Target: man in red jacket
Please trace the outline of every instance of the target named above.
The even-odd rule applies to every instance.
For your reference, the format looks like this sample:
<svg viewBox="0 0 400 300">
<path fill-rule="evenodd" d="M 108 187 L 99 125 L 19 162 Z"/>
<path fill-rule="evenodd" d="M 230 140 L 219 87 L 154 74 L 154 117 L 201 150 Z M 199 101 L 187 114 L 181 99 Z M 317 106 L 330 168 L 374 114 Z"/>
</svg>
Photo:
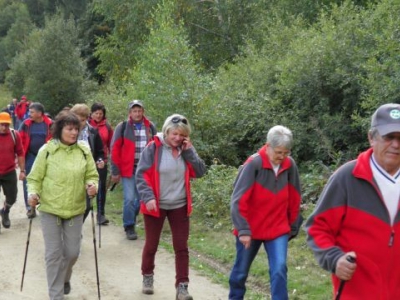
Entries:
<svg viewBox="0 0 400 300">
<path fill-rule="evenodd" d="M 13 127 L 17 130 L 18 130 L 24 120 L 28 118 L 29 114 L 29 106 L 30 104 L 25 95 L 24 94 L 21 98 L 21 101 L 17 103 L 15 108 L 16 122 L 16 126 Z"/>
<path fill-rule="evenodd" d="M 29 112 L 30 118 L 24 120 L 20 127 L 19 131 L 21 138 L 24 151 L 25 155 L 26 171 L 26 175 L 29 175 L 30 172 L 39 150 L 51 137 L 50 131 L 50 127 L 52 123 L 51 119 L 46 116 L 44 111 L 44 107 L 41 103 L 37 102 L 33 102 L 29 107 Z M 23 184 L 24 198 L 27 211 L 28 218 L 34 218 L 36 215 L 36 211 L 28 204 L 27 181 L 24 179 Z"/>
<path fill-rule="evenodd" d="M 0 186 L 3 190 L 5 197 L 4 207 L 1 209 L 0 214 L 2 218 L 2 227 L 9 228 L 11 224 L 10 222 L 9 215 L 10 209 L 15 202 L 17 197 L 17 177 L 15 159 L 17 159 L 20 170 L 19 179 L 24 180 L 26 176 L 25 171 L 25 163 L 24 154 L 20 137 L 17 131 L 11 131 L 10 126 L 12 122 L 9 114 L 5 112 L 0 112 L 0 151 L 1 155 L 0 164 Z"/>
<path fill-rule="evenodd" d="M 115 129 L 111 144 L 111 178 L 112 182 L 119 182 L 122 178 L 123 190 L 123 224 L 126 234 L 128 240 L 137 240 L 137 235 L 135 230 L 136 222 L 136 218 L 140 209 L 139 195 L 136 185 L 135 174 L 140 155 L 149 141 L 151 141 L 157 132 L 154 124 L 147 119 L 144 114 L 144 108 L 143 103 L 139 100 L 133 100 L 128 104 L 129 114 L 128 119 L 118 124 Z"/>
<path fill-rule="evenodd" d="M 398 234 L 400 230 L 400 211 L 399 207 L 400 189 L 400 105 L 392 103 L 380 106 L 373 114 L 368 138 L 371 147 L 359 155 L 357 159 L 349 162 L 340 167 L 331 177 L 325 187 L 319 199 L 315 210 L 307 221 L 306 228 L 308 235 L 308 243 L 315 255 L 321 267 L 332 273 L 332 279 L 335 295 L 341 290 L 341 300 L 389 300 L 400 299 L 400 242 Z"/>
</svg>

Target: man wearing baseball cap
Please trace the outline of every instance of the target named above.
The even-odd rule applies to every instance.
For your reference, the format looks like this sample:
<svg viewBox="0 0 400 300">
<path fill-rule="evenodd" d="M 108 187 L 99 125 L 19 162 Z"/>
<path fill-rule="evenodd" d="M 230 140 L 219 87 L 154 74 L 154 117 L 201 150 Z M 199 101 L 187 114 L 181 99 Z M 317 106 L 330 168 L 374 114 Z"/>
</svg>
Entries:
<svg viewBox="0 0 400 300">
<path fill-rule="evenodd" d="M 0 214 L 2 218 L 2 225 L 6 228 L 10 228 L 11 224 L 9 217 L 10 209 L 15 202 L 17 197 L 17 177 L 15 160 L 17 159 L 20 170 L 19 179 L 24 180 L 26 176 L 25 171 L 25 164 L 24 153 L 20 136 L 17 131 L 10 129 L 11 117 L 7 112 L 0 112 L 0 151 L 1 155 L 0 164 L 0 186 L 3 190 L 5 197 L 5 202 L 3 207 L 0 211 Z"/>
<path fill-rule="evenodd" d="M 400 299 L 400 261 L 399 257 L 400 249 L 400 213 L 399 209 L 400 187 L 400 105 L 393 103 L 381 105 L 372 116 L 371 125 L 368 135 L 369 142 L 371 147 L 359 155 L 357 159 L 342 166 L 331 176 L 320 197 L 316 208 L 308 220 L 306 226 L 308 237 L 308 243 L 322 268 L 332 273 L 333 288 L 336 294 L 341 294 L 343 299 L 379 299 L 383 300 Z"/>
<path fill-rule="evenodd" d="M 112 182 L 117 183 L 122 179 L 123 191 L 123 224 L 126 234 L 127 240 L 137 240 L 137 234 L 135 230 L 136 223 L 136 219 L 140 209 L 139 196 L 136 185 L 135 176 L 136 169 L 141 153 L 150 140 L 151 141 L 157 132 L 154 124 L 147 119 L 144 114 L 144 106 L 141 100 L 133 100 L 128 105 L 128 119 L 118 124 L 115 129 L 111 144 L 111 178 Z"/>
</svg>

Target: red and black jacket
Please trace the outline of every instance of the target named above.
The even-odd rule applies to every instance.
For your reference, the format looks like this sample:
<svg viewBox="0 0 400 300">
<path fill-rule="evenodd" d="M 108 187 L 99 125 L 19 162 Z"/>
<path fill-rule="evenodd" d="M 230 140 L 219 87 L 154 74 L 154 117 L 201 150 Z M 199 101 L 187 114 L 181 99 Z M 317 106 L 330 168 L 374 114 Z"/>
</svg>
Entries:
<svg viewBox="0 0 400 300">
<path fill-rule="evenodd" d="M 315 210 L 307 221 L 306 226 L 308 237 L 308 243 L 322 268 L 332 273 L 332 277 L 335 294 L 338 289 L 340 281 L 334 274 L 338 259 L 347 252 L 352 251 L 356 253 L 357 267 L 352 279 L 347 281 L 341 297 L 342 300 L 389 300 L 400 299 L 400 240 L 398 236 L 400 232 L 400 214 L 398 210 L 393 224 L 391 224 L 389 213 L 383 200 L 382 195 L 376 182 L 373 177 L 370 161 L 373 150 L 369 149 L 359 155 L 357 159 L 342 166 L 331 176 L 321 195 Z"/>
<path fill-rule="evenodd" d="M 26 119 L 22 124 L 19 131 L 25 155 L 25 157 L 28 153 L 29 148 L 30 144 L 30 130 L 31 126 L 34 121 L 31 119 Z M 50 140 L 52 136 L 51 137 L 50 127 L 52 123 L 52 120 L 45 115 L 43 115 L 43 121 L 46 125 L 47 129 L 46 138 L 45 140 L 46 142 Z"/>
<path fill-rule="evenodd" d="M 234 227 L 234 234 L 239 236 L 244 235 L 250 235 L 252 239 L 263 240 L 271 240 L 283 235 L 290 233 L 291 226 L 297 218 L 299 213 L 301 200 L 300 187 L 300 182 L 297 167 L 293 159 L 287 156 L 281 164 L 277 176 L 275 173 L 266 152 L 268 146 L 266 144 L 255 154 L 249 157 L 239 172 L 234 185 L 234 189 L 231 200 L 231 215 Z"/>
<path fill-rule="evenodd" d="M 134 167 L 136 147 L 135 142 L 135 135 L 132 123 L 130 119 L 128 121 L 120 122 L 116 127 L 113 136 L 111 144 L 111 175 L 119 175 L 123 177 L 131 177 L 135 172 Z M 150 142 L 157 133 L 154 124 L 144 117 L 143 119 L 143 123 L 146 129 L 147 142 Z"/>
</svg>

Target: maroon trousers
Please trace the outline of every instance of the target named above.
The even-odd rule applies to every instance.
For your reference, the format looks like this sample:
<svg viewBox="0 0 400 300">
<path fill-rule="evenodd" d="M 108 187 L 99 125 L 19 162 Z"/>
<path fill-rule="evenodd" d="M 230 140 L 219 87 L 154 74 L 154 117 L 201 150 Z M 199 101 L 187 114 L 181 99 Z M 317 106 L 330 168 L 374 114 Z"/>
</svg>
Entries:
<svg viewBox="0 0 400 300">
<path fill-rule="evenodd" d="M 145 244 L 142 255 L 142 275 L 147 275 L 154 274 L 155 262 L 155 255 L 157 251 L 162 230 L 165 219 L 167 218 L 171 229 L 173 246 L 175 254 L 175 263 L 176 279 L 175 284 L 176 288 L 181 282 L 189 282 L 189 253 L 188 248 L 189 226 L 189 218 L 187 215 L 187 206 L 185 206 L 180 208 L 172 210 L 160 210 L 160 217 L 155 217 L 144 214 L 145 234 Z"/>
</svg>

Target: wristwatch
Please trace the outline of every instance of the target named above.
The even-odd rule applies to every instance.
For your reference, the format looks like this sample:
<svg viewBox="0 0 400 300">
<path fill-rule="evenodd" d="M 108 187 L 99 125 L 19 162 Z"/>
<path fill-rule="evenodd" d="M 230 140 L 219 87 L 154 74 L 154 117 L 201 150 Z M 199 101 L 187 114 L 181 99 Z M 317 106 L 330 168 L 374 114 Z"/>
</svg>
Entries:
<svg viewBox="0 0 400 300">
<path fill-rule="evenodd" d="M 20 173 L 26 173 L 26 170 L 21 170 Z"/>
</svg>

